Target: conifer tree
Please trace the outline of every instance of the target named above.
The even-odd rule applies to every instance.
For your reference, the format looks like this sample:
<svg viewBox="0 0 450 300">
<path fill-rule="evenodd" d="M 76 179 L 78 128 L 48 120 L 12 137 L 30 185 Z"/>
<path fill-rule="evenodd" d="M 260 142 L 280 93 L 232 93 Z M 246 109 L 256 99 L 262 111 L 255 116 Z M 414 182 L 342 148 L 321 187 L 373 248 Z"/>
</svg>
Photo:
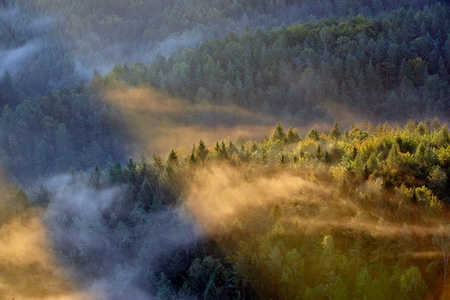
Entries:
<svg viewBox="0 0 450 300">
<path fill-rule="evenodd" d="M 140 188 L 140 190 L 137 196 L 137 200 L 143 208 L 147 211 L 149 211 L 151 207 L 153 198 L 155 193 L 153 189 L 147 179 L 144 179 L 144 180 Z"/>
<path fill-rule="evenodd" d="M 323 156 L 322 150 L 320 145 L 318 145 L 317 148 L 315 155 L 318 160 L 321 160 Z"/>
<path fill-rule="evenodd" d="M 209 152 L 204 143 L 201 139 L 199 143 L 199 144 L 196 150 L 196 154 L 200 159 L 203 162 L 206 158 Z"/>
<path fill-rule="evenodd" d="M 189 156 L 189 162 L 190 164 L 194 164 L 198 162 L 199 158 L 196 153 L 197 148 L 196 150 L 196 148 L 194 144 L 193 147 Z"/>
<path fill-rule="evenodd" d="M 341 134 L 340 127 L 339 129 L 339 125 L 335 120 L 333 127 L 333 128 L 330 133 L 330 134 L 333 138 L 337 140 L 338 139 L 340 138 Z"/>
<path fill-rule="evenodd" d="M 175 149 L 172 149 L 168 156 L 167 163 L 167 164 L 174 165 L 178 164 L 178 157 L 175 151 L 173 150 Z"/>
<path fill-rule="evenodd" d="M 317 130 L 313 129 L 307 134 L 307 138 L 315 141 L 319 140 L 320 138 L 318 133 Z"/>
<path fill-rule="evenodd" d="M 301 139 L 300 135 L 297 130 L 298 129 L 292 129 L 292 127 L 290 127 L 287 132 L 287 136 L 286 138 L 288 143 L 298 143 Z"/>
<path fill-rule="evenodd" d="M 278 122 L 273 133 L 272 134 L 270 138 L 270 141 L 275 142 L 282 141 L 280 142 L 285 142 L 286 140 L 286 135 L 282 126 L 280 123 L 281 122 Z"/>
</svg>

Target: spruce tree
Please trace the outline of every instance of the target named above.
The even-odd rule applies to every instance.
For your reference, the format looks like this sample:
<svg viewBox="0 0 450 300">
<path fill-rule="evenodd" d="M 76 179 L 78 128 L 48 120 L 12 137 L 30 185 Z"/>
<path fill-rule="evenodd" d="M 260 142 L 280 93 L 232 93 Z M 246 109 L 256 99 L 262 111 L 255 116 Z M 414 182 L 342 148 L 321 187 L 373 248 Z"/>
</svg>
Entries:
<svg viewBox="0 0 450 300">
<path fill-rule="evenodd" d="M 330 133 L 330 135 L 334 138 L 332 139 L 336 139 L 336 140 L 340 138 L 341 134 L 340 127 L 339 129 L 339 125 L 335 120 L 333 127 L 333 128 Z"/>
<path fill-rule="evenodd" d="M 302 140 L 301 139 L 300 135 L 296 129 L 292 129 L 292 127 L 291 126 L 288 130 L 287 134 L 287 138 L 286 138 L 288 143 L 297 143 Z"/>
<path fill-rule="evenodd" d="M 206 158 L 209 152 L 204 143 L 201 139 L 199 143 L 199 144 L 196 150 L 196 154 L 200 159 L 203 162 Z"/>
<path fill-rule="evenodd" d="M 273 133 L 272 134 L 270 138 L 270 141 L 275 142 L 282 141 L 280 142 L 285 142 L 286 140 L 286 135 L 282 126 L 280 123 L 281 122 L 278 122 Z"/>
</svg>

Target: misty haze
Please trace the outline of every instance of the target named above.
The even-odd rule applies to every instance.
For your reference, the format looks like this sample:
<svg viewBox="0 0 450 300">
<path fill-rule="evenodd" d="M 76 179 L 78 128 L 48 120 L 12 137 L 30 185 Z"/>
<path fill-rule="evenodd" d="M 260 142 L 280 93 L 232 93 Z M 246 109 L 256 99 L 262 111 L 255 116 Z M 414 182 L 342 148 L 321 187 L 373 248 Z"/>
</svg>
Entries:
<svg viewBox="0 0 450 300">
<path fill-rule="evenodd" d="M 446 1 L 232 0 L 155 0 L 37 1 L 5 0 L 0 3 L 0 298 L 17 300 L 240 299 L 450 299 L 450 136 L 448 126 L 450 111 L 450 7 Z"/>
</svg>

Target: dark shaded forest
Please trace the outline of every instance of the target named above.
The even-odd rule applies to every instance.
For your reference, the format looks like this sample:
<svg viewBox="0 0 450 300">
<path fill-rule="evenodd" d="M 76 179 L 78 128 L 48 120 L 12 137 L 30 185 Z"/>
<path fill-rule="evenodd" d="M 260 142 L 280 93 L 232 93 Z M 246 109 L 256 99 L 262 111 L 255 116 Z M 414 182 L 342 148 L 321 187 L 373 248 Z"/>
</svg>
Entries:
<svg viewBox="0 0 450 300">
<path fill-rule="evenodd" d="M 339 18 L 361 14 L 368 18 L 372 17 L 383 11 L 401 7 L 419 9 L 435 3 L 436 1 L 298 1 L 273 0 L 255 1 L 242 0 L 188 1 L 171 0 L 167 1 L 152 0 L 142 1 L 61 1 L 41 0 L 35 1 L 7 0 L 0 3 L 0 56 L 2 60 L 0 72 L 5 81 L 2 85 L 12 80 L 12 88 L 8 86 L 0 89 L 1 104 L 16 104 L 25 98 L 45 94 L 48 89 L 73 86 L 80 80 L 90 80 L 95 69 L 103 74 L 109 72 L 114 65 L 127 63 L 132 66 L 135 62 L 150 63 L 158 54 L 166 56 L 177 51 L 214 37 L 219 38 L 231 32 L 241 33 L 246 25 L 264 30 L 301 21 L 315 21 L 325 17 Z"/>
<path fill-rule="evenodd" d="M 147 83 L 154 87 L 196 102 L 233 103 L 254 111 L 283 116 L 292 122 L 309 123 L 317 118 L 325 118 L 330 122 L 337 118 L 344 118 L 346 113 L 358 114 L 353 118 L 379 119 L 406 122 L 408 118 L 443 117 L 448 115 L 449 78 L 449 8 L 447 4 L 438 4 L 422 11 L 404 8 L 381 13 L 371 20 L 360 15 L 346 19 L 327 18 L 313 23 L 305 23 L 275 29 L 265 32 L 258 29 L 246 31 L 238 36 L 232 32 L 220 39 L 212 39 L 194 48 L 181 51 L 167 58 L 160 56 L 148 66 L 137 64 L 131 68 L 117 65 L 105 78 L 106 84 L 111 77 L 121 79 L 132 85 Z"/>
<path fill-rule="evenodd" d="M 298 1 L 294 0 L 260 1 L 156 1 L 10 1 L 0 3 L 0 164 L 0 298 L 41 300 L 118 299 L 447 299 L 450 295 L 448 280 L 450 245 L 449 205 L 450 197 L 450 136 L 448 128 L 450 80 L 450 6 L 444 1 Z"/>
</svg>

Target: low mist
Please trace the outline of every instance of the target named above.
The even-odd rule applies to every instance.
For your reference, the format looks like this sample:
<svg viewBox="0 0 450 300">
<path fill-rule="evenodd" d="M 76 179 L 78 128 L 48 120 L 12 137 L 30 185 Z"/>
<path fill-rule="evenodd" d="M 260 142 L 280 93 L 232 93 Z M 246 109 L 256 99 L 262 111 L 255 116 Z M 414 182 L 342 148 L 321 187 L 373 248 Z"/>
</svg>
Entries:
<svg viewBox="0 0 450 300">
<path fill-rule="evenodd" d="M 0 299 L 9 299 L 50 300 L 66 300 L 99 299 L 100 294 L 93 291 L 88 292 L 80 290 L 79 286 L 73 281 L 72 272 L 61 265 L 57 254 L 54 250 L 49 231 L 45 223 L 42 209 L 29 206 L 24 193 L 11 185 L 5 180 L 1 178 L 0 191 L 0 254 L 2 258 L 0 262 Z"/>
<path fill-rule="evenodd" d="M 41 49 L 41 44 L 37 41 L 30 41 L 22 46 L 12 49 L 0 51 L 0 74 L 2 74 L 6 71 L 14 72 L 15 73 L 22 70 L 22 64 L 26 62 L 30 57 Z"/>
<path fill-rule="evenodd" d="M 101 291 L 104 299 L 152 299 L 156 294 L 156 290 L 148 288 L 154 279 L 152 274 L 159 271 L 165 262 L 164 256 L 184 248 L 187 252 L 201 236 L 200 232 L 189 217 L 176 208 L 164 209 L 149 213 L 137 205 L 130 203 L 125 192 L 127 187 L 116 187 L 92 188 L 83 178 L 72 179 L 53 191 L 53 196 L 46 211 L 45 218 L 54 247 L 59 254 L 65 268 L 73 271 L 75 280 L 85 290 Z"/>
<path fill-rule="evenodd" d="M 269 230 L 275 220 L 284 226 L 286 234 L 298 235 L 300 230 L 311 235 L 320 235 L 326 232 L 351 232 L 391 240 L 403 234 L 409 234 L 430 241 L 439 229 L 443 221 L 441 216 L 423 216 L 424 222 L 398 222 L 386 220 L 381 217 L 392 214 L 398 206 L 414 215 L 418 208 L 412 203 L 406 204 L 396 195 L 385 194 L 381 180 L 369 180 L 355 190 L 362 196 L 372 198 L 371 202 L 366 202 L 347 196 L 341 195 L 336 185 L 332 185 L 332 171 L 319 167 L 315 169 L 312 165 L 300 164 L 295 167 L 275 166 L 264 166 L 256 164 L 243 164 L 239 166 L 233 166 L 227 163 L 208 163 L 195 168 L 192 175 L 193 180 L 188 184 L 186 191 L 186 206 L 201 227 L 213 237 L 220 239 L 238 226 L 240 234 L 239 239 L 249 238 L 255 234 L 255 225 L 245 224 L 254 222 L 250 216 L 258 211 L 263 215 L 270 215 L 272 219 L 259 221 L 259 230 Z M 430 245 L 422 245 L 428 248 L 406 254 L 416 259 L 425 258 L 437 258 L 438 254 Z M 374 206 L 374 203 L 388 202 L 391 212 L 382 206 Z"/>
<path fill-rule="evenodd" d="M 193 214 L 198 222 L 213 236 L 217 230 L 228 228 L 235 219 L 242 220 L 249 211 L 264 208 L 269 208 L 273 205 L 282 204 L 288 201 L 316 203 L 314 196 L 320 195 L 324 198 L 332 196 L 330 192 L 326 187 L 311 181 L 306 180 L 304 170 L 274 169 L 270 170 L 258 165 L 253 166 L 233 167 L 227 164 L 212 164 L 200 168 L 193 174 L 194 182 L 188 187 L 187 207 Z"/>
<path fill-rule="evenodd" d="M 80 292 L 75 284 L 70 280 L 70 273 L 58 263 L 57 257 L 51 248 L 47 230 L 40 216 L 28 213 L 20 216 L 1 226 L 0 231 L 0 253 L 2 260 L 0 265 L 2 272 L 0 276 L 0 298 L 5 299 L 56 300 L 63 300 L 100 299 L 96 293 Z"/>
<path fill-rule="evenodd" d="M 117 83 L 118 87 L 107 89 L 105 93 L 107 100 L 121 113 L 121 120 L 133 137 L 136 144 L 131 146 L 133 157 L 143 153 L 150 155 L 154 153 L 165 155 L 173 148 L 184 146 L 188 148 L 202 139 L 205 143 L 211 145 L 217 141 L 225 139 L 235 140 L 239 131 L 245 139 L 260 139 L 269 134 L 275 120 L 269 116 L 254 113 L 235 105 L 222 106 L 205 103 L 196 104 L 181 98 L 175 98 L 149 87 L 129 87 L 121 83 Z"/>
</svg>

